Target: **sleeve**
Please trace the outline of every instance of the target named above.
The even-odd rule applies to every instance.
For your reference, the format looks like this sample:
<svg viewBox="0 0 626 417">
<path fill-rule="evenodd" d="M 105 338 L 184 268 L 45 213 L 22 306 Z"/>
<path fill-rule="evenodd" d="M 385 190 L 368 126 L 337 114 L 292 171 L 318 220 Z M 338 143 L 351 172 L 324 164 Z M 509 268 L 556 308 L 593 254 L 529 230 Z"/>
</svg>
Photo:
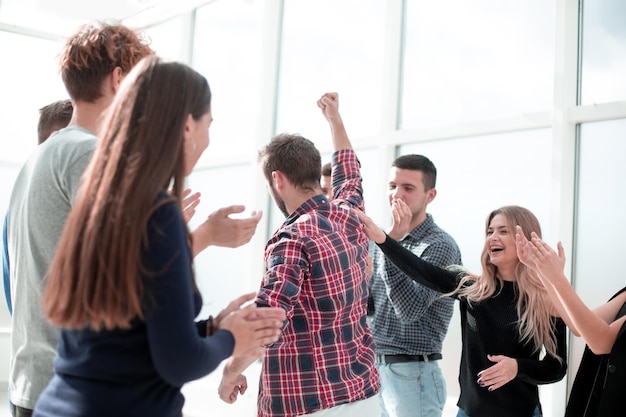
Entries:
<svg viewBox="0 0 626 417">
<path fill-rule="evenodd" d="M 435 301 L 441 297 L 441 292 L 427 284 L 423 284 L 417 280 L 413 280 L 392 262 L 385 262 L 385 272 L 381 277 L 382 282 L 384 283 L 388 298 L 398 318 L 403 321 L 410 322 L 417 320 L 430 308 Z M 411 252 L 421 263 L 442 268 L 456 263 L 455 252 L 447 242 L 440 242 L 430 245 L 418 256 Z M 445 281 L 453 280 L 452 289 L 456 288 L 457 279 L 446 270 L 442 270 L 446 274 L 434 279 L 439 286 L 441 278 Z M 407 250 L 404 246 L 398 245 Z M 426 277 L 431 278 L 427 273 Z"/>
<path fill-rule="evenodd" d="M 2 242 L 3 246 L 2 255 L 2 262 L 3 280 L 5 295 L 6 302 L 9 314 L 12 314 L 11 287 L 10 289 L 10 265 L 8 255 L 8 238 L 7 234 L 8 224 L 8 212 L 4 219 L 2 233 Z"/>
<path fill-rule="evenodd" d="M 172 202 L 159 207 L 152 218 L 149 227 L 145 266 L 154 272 L 146 281 L 146 296 L 149 301 L 145 318 L 150 351 L 154 365 L 161 376 L 171 384 L 177 386 L 209 374 L 225 359 L 231 355 L 234 347 L 234 339 L 230 331 L 220 330 L 207 339 L 200 336 L 200 330 L 194 321 L 195 315 L 193 298 L 192 275 L 192 260 L 182 217 L 176 203 Z"/>
<path fill-rule="evenodd" d="M 432 264 L 422 259 L 404 247 L 398 242 L 387 236 L 385 242 L 378 245 L 388 259 L 394 263 L 398 268 L 416 282 L 440 293 L 449 293 L 456 289 L 459 281 L 459 277 L 456 273 Z"/>
<path fill-rule="evenodd" d="M 565 375 L 567 368 L 566 333 L 566 326 L 562 319 L 556 317 L 554 326 L 557 348 L 558 359 L 546 354 L 544 358 L 540 360 L 525 359 L 517 359 L 518 365 L 518 377 L 524 381 L 535 385 L 552 383 L 560 381 Z"/>
<path fill-rule="evenodd" d="M 333 200 L 341 204 L 346 204 L 350 206 L 364 211 L 364 205 L 362 185 L 362 181 L 360 173 L 360 164 L 354 151 L 350 150 L 341 150 L 333 153 L 331 161 L 332 166 L 331 172 L 333 196 Z"/>
<path fill-rule="evenodd" d="M 256 302 L 258 306 L 282 307 L 286 312 L 288 321 L 292 318 L 294 306 L 298 301 L 300 295 L 302 283 L 309 269 L 309 262 L 304 243 L 297 239 L 285 237 L 275 244 L 271 249 L 268 259 L 267 271 L 264 277 L 262 286 L 257 295 Z"/>
</svg>

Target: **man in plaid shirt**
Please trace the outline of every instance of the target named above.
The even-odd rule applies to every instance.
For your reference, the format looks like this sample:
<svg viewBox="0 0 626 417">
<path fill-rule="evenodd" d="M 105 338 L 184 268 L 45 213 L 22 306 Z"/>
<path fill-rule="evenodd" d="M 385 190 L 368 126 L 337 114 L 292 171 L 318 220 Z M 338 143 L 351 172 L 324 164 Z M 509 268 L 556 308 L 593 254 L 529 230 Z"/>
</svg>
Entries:
<svg viewBox="0 0 626 417">
<path fill-rule="evenodd" d="M 261 372 L 257 415 L 264 417 L 293 417 L 303 415 L 323 416 L 330 412 L 343 416 L 380 417 L 378 401 L 379 377 L 375 364 L 373 338 L 366 323 L 367 301 L 367 273 L 368 239 L 358 218 L 351 208 L 364 210 L 359 162 L 347 136 L 338 109 L 337 93 L 326 93 L 317 103 L 330 125 L 335 153 L 332 157 L 332 202 L 322 194 L 320 185 L 321 155 L 312 142 L 298 135 L 283 134 L 275 137 L 258 155 L 272 198 L 287 219 L 268 241 L 265 251 L 266 272 L 256 299 L 257 306 L 283 307 L 288 315 L 280 340 L 267 348 Z M 231 404 L 247 387 L 243 371 L 251 362 L 250 358 L 230 358 L 226 363 L 219 396 Z"/>
</svg>

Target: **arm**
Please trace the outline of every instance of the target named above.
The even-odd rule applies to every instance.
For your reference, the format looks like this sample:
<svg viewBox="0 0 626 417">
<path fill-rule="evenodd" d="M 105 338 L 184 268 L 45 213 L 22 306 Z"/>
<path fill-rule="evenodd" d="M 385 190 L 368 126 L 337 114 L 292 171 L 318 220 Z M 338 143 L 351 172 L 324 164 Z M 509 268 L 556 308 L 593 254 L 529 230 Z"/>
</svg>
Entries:
<svg viewBox="0 0 626 417">
<path fill-rule="evenodd" d="M 385 286 L 387 296 L 398 318 L 403 321 L 410 322 L 417 320 L 441 297 L 440 293 L 429 285 L 424 285 L 408 276 L 392 262 L 388 261 L 385 264 L 385 271 L 380 277 Z M 413 249 L 416 253 L 407 248 L 406 250 L 414 254 L 421 263 L 442 267 L 456 263 L 453 249 L 445 242 L 438 242 L 429 246 L 419 255 L 419 247 Z M 446 270 L 446 277 L 432 278 L 439 284 L 440 279 L 444 281 L 448 280 Z M 456 279 L 452 277 L 454 285 L 456 288 Z M 430 280 L 430 276 L 426 275 L 424 277 Z"/>
<path fill-rule="evenodd" d="M 364 210 L 362 183 L 360 172 L 360 165 L 352 149 L 351 143 L 348 137 L 341 117 L 338 110 L 338 95 L 335 93 L 326 93 L 317 103 L 330 126 L 332 135 L 333 147 L 334 151 L 331 162 L 331 171 L 332 191 L 333 201 Z"/>
<path fill-rule="evenodd" d="M 12 314 L 12 302 L 11 298 L 10 275 L 10 265 L 8 255 L 8 238 L 7 234 L 8 224 L 8 212 L 4 218 L 2 234 L 3 249 L 2 258 L 3 282 L 4 286 L 6 302 L 9 313 Z"/>
<path fill-rule="evenodd" d="M 321 109 L 324 116 L 327 120 L 330 126 L 331 130 L 334 150 L 337 151 L 345 149 L 351 150 L 352 146 L 347 135 L 343 122 L 338 110 L 339 104 L 337 93 L 326 93 L 318 100 L 317 105 Z"/>
<path fill-rule="evenodd" d="M 556 318 L 553 326 L 556 343 L 558 359 L 546 354 L 544 358 L 540 360 L 536 360 L 521 358 L 517 358 L 518 370 L 518 377 L 526 382 L 534 384 L 546 384 L 560 381 L 565 375 L 567 367 L 566 330 L 566 326 L 562 319 Z"/>
<path fill-rule="evenodd" d="M 390 260 L 403 272 L 413 280 L 435 291 L 442 293 L 449 293 L 455 290 L 459 281 L 458 274 L 443 268 L 434 265 L 422 259 L 404 247 L 398 242 L 386 235 L 373 221 L 369 216 L 358 210 L 354 210 L 363 223 L 365 231 L 369 238 L 374 240 L 389 260 Z"/>
<path fill-rule="evenodd" d="M 488 359 L 495 364 L 483 370 L 478 373 L 478 384 L 482 387 L 486 387 L 490 392 L 500 388 L 516 378 L 533 385 L 547 384 L 557 382 L 563 378 L 567 369 L 566 354 L 566 328 L 564 322 L 559 318 L 555 318 L 553 329 L 554 330 L 558 359 L 546 354 L 544 358 L 539 360 L 526 358 L 513 358 L 502 355 L 488 355 Z"/>
<path fill-rule="evenodd" d="M 180 209 L 173 203 L 167 203 L 159 208 L 152 217 L 148 236 L 150 243 L 149 250 L 145 253 L 144 264 L 149 271 L 159 271 L 146 280 L 146 305 L 145 320 L 151 356 L 156 369 L 165 380 L 174 385 L 180 385 L 191 380 L 199 378 L 213 371 L 220 363 L 234 352 L 242 352 L 276 340 L 281 321 L 275 319 L 259 320 L 249 320 L 248 315 L 254 315 L 253 307 L 239 310 L 231 314 L 230 325 L 226 325 L 226 319 L 220 325 L 224 328 L 217 331 L 213 336 L 206 338 L 200 337 L 194 321 L 195 314 L 191 273 L 191 256 L 188 248 L 183 220 L 180 214 Z"/>
<path fill-rule="evenodd" d="M 604 354 L 609 353 L 626 318 L 615 319 L 619 310 L 626 301 L 626 291 L 620 294 L 609 302 L 593 311 L 588 308 L 576 293 L 564 274 L 563 269 L 565 258 L 562 245 L 558 243 L 558 253 L 533 233 L 529 242 L 518 229 L 516 238 L 519 250 L 522 254 L 523 262 L 536 270 L 548 292 L 553 303 L 574 334 L 582 336 L 589 347 L 595 354 Z"/>
</svg>

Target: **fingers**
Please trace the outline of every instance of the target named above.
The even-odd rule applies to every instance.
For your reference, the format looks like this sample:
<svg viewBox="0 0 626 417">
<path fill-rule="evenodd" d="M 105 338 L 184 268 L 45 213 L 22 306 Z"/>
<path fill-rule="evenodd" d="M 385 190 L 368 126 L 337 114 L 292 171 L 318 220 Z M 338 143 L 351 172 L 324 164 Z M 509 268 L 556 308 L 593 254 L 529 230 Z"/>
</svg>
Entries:
<svg viewBox="0 0 626 417">
<path fill-rule="evenodd" d="M 264 307 L 260 308 L 253 309 L 249 314 L 245 315 L 248 320 L 264 319 L 271 319 L 280 320 L 282 323 L 286 318 L 286 313 L 284 309 L 277 307 Z"/>
<path fill-rule="evenodd" d="M 218 213 L 223 216 L 227 216 L 231 214 L 241 213 L 245 210 L 245 206 L 243 205 L 230 205 L 232 206 L 223 207 L 217 210 Z"/>
<path fill-rule="evenodd" d="M 558 257 L 564 261 L 565 259 L 565 252 L 562 243 L 559 241 L 557 244 Z"/>
<path fill-rule="evenodd" d="M 493 391 L 505 385 L 516 377 L 518 370 L 517 361 L 513 358 L 501 355 L 487 355 L 487 358 L 496 364 L 478 373 L 477 383 L 482 387 L 486 387 L 489 391 Z"/>
<path fill-rule="evenodd" d="M 235 306 L 239 308 L 244 304 L 252 300 L 256 297 L 257 293 L 255 292 L 249 292 L 251 293 L 244 294 L 238 297 L 230 302 L 229 305 Z"/>
</svg>

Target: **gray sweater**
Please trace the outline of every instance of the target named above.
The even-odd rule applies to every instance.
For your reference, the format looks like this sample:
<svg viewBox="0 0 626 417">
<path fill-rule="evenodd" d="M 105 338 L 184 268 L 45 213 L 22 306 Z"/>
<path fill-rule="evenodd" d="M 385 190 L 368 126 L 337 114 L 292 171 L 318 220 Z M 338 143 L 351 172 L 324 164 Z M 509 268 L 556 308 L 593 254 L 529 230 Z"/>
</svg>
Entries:
<svg viewBox="0 0 626 417">
<path fill-rule="evenodd" d="M 22 168 L 15 183 L 9 204 L 8 225 L 8 246 L 11 269 L 10 273 L 13 304 L 11 354 L 9 385 L 11 403 L 24 408 L 33 409 L 38 397 L 53 376 L 53 361 L 59 336 L 58 330 L 47 323 L 40 304 L 43 291 L 42 281 L 52 260 L 81 177 L 88 163 L 97 140 L 93 134 L 81 128 L 73 126 L 59 131 L 37 148 Z"/>
</svg>

